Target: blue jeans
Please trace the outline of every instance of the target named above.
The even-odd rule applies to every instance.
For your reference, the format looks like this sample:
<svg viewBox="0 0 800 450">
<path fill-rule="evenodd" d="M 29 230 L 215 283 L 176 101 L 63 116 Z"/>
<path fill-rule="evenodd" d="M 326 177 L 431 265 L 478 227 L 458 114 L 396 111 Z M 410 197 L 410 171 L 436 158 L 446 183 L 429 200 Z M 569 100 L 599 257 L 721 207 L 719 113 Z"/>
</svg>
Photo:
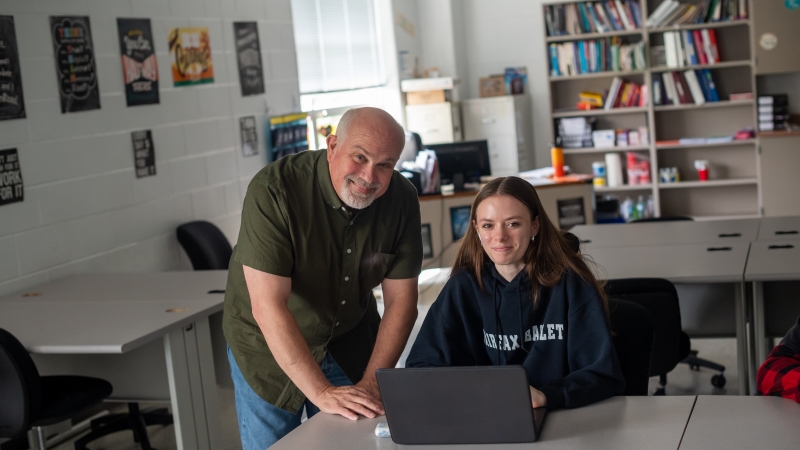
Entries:
<svg viewBox="0 0 800 450">
<path fill-rule="evenodd" d="M 234 384 L 236 408 L 243 450 L 263 450 L 269 447 L 300 425 L 303 411 L 303 407 L 295 414 L 276 407 L 264 400 L 255 393 L 245 380 L 233 357 L 231 350 L 228 347 L 228 357 Z M 353 384 L 333 359 L 328 353 L 321 364 L 322 372 L 333 386 L 345 386 Z M 306 398 L 304 405 L 308 419 L 320 411 L 319 408 Z"/>
</svg>

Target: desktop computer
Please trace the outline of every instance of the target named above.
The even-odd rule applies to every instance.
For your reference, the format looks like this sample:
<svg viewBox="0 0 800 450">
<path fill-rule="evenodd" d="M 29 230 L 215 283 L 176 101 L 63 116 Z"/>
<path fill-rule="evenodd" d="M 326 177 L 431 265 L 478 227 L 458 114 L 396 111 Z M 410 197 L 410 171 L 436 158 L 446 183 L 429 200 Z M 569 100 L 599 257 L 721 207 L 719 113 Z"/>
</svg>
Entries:
<svg viewBox="0 0 800 450">
<path fill-rule="evenodd" d="M 428 145 L 424 148 L 432 150 L 436 153 L 438 161 L 441 184 L 454 184 L 454 191 L 464 191 L 464 183 L 480 183 L 480 176 L 490 176 L 491 172 L 488 148 L 488 144 L 486 140 L 457 142 L 442 144 Z"/>
</svg>

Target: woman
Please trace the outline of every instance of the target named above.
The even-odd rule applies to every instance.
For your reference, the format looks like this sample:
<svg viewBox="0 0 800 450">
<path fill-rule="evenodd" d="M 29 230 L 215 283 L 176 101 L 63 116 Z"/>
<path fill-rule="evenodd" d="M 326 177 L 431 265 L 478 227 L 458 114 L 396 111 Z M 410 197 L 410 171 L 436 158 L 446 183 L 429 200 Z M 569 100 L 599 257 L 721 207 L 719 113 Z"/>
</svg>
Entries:
<svg viewBox="0 0 800 450">
<path fill-rule="evenodd" d="M 463 239 L 449 280 L 428 313 L 406 363 L 407 367 L 498 365 L 522 365 L 527 371 L 533 407 L 578 407 L 624 393 L 625 384 L 613 345 L 608 324 L 607 301 L 601 287 L 582 258 L 549 220 L 534 189 L 528 182 L 516 177 L 494 179 L 477 194 L 471 209 L 471 226 Z"/>
</svg>

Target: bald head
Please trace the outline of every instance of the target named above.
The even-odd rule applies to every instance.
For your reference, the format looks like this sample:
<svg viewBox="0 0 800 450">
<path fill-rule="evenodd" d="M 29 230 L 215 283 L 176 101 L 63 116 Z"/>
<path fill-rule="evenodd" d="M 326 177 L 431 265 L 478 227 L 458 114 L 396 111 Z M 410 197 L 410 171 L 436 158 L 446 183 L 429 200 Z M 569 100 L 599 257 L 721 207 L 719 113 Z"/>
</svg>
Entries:
<svg viewBox="0 0 800 450">
<path fill-rule="evenodd" d="M 405 134 L 403 129 L 395 120 L 392 116 L 382 109 L 371 107 L 363 107 L 349 109 L 341 118 L 337 127 L 336 134 L 340 143 L 346 140 L 346 135 L 354 133 L 362 133 L 373 134 L 374 137 L 381 137 L 384 142 L 390 146 L 390 150 L 396 150 L 398 158 L 405 144 Z"/>
</svg>

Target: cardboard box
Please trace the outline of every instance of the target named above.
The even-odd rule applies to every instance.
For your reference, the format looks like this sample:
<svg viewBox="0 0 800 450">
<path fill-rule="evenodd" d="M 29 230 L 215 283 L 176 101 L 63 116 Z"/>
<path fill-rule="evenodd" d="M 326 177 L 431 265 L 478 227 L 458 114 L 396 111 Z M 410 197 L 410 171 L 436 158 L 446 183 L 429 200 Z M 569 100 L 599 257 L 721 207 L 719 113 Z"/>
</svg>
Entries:
<svg viewBox="0 0 800 450">
<path fill-rule="evenodd" d="M 409 105 L 423 104 L 442 103 L 446 101 L 445 90 L 428 90 L 426 91 L 421 91 L 407 92 L 406 103 Z"/>
<path fill-rule="evenodd" d="M 481 98 L 488 97 L 502 96 L 506 95 L 505 79 L 503 75 L 495 75 L 479 79 L 479 94 Z"/>
</svg>

